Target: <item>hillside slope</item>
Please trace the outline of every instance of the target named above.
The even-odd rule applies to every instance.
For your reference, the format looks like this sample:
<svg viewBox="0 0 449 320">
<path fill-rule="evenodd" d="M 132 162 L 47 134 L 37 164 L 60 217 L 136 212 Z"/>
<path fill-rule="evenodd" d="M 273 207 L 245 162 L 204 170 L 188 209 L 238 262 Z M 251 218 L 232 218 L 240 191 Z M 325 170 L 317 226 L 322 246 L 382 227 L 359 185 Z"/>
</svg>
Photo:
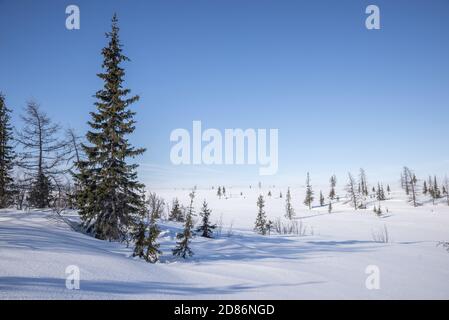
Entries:
<svg viewBox="0 0 449 320">
<path fill-rule="evenodd" d="M 370 210 L 358 214 L 344 205 L 335 204 L 335 213 L 327 214 L 325 208 L 298 214 L 311 231 L 304 237 L 272 235 L 264 237 L 256 235 L 236 218 L 231 237 L 224 234 L 216 239 L 195 238 L 192 245 L 196 256 L 187 261 L 178 260 L 171 256 L 175 235 L 181 225 L 168 222 L 161 222 L 161 241 L 164 254 L 160 263 L 153 265 L 131 257 L 132 250 L 123 244 L 101 241 L 75 231 L 58 216 L 50 212 L 20 212 L 9 210 L 0 211 L 0 299 L 206 299 L 251 299 L 316 299 L 355 298 L 359 299 L 424 298 L 449 299 L 449 253 L 436 243 L 442 240 L 449 240 L 449 208 L 443 205 L 412 208 L 403 201 L 391 200 L 386 202 L 391 209 L 391 214 L 379 219 Z M 65 285 L 66 276 L 65 271 L 68 265 L 78 265 L 81 275 L 80 290 L 68 290 Z M 380 273 L 380 290 L 368 290 L 364 284 L 368 276 L 365 272 L 368 265 L 378 266 Z M 238 203 L 222 202 L 223 214 L 231 210 L 242 216 L 242 221 L 250 220 L 245 214 L 253 216 Z M 391 235 L 392 243 L 376 243 L 371 235 L 386 224 Z M 76 216 L 70 215 L 65 218 L 75 220 Z"/>
</svg>

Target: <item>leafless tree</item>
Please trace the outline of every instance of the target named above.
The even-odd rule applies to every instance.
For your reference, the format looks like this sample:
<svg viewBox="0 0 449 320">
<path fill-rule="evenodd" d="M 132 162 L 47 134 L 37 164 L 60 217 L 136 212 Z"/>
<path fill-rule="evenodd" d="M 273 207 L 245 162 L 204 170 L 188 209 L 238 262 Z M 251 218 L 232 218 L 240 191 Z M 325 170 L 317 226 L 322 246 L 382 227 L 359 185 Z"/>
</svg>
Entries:
<svg viewBox="0 0 449 320">
<path fill-rule="evenodd" d="M 155 217 L 153 218 L 157 219 L 161 218 L 161 216 L 164 210 L 165 205 L 165 201 L 155 193 L 150 192 L 147 200 L 149 211 L 150 216 Z"/>
<path fill-rule="evenodd" d="M 348 174 L 348 182 L 346 186 L 346 190 L 350 199 L 350 201 L 355 210 L 357 210 L 358 206 L 358 200 L 359 196 L 356 187 L 356 182 L 354 178 L 350 172 Z"/>
<path fill-rule="evenodd" d="M 25 126 L 16 134 L 18 143 L 22 146 L 22 151 L 19 156 L 18 165 L 25 170 L 30 179 L 31 186 L 29 196 L 31 205 L 37 207 L 48 207 L 51 193 L 51 179 L 57 179 L 57 176 L 68 170 L 62 166 L 66 160 L 67 143 L 58 137 L 60 129 L 59 125 L 52 123 L 51 119 L 42 111 L 36 102 L 32 101 L 27 104 L 25 115 L 22 116 Z"/>
<path fill-rule="evenodd" d="M 418 181 L 415 174 L 408 167 L 404 167 L 404 174 L 405 184 L 407 187 L 408 193 L 406 193 L 410 195 L 410 200 L 413 204 L 414 208 L 418 206 L 417 200 L 417 196 L 418 190 L 417 183 Z"/>
</svg>

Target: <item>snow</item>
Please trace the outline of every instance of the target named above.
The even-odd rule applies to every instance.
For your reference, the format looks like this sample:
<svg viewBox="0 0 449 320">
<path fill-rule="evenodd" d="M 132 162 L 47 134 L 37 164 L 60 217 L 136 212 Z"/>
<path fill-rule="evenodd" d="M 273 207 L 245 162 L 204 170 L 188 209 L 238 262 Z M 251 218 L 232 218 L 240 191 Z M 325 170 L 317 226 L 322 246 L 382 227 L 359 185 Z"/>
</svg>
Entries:
<svg viewBox="0 0 449 320">
<path fill-rule="evenodd" d="M 391 199 L 380 203 L 385 216 L 377 218 L 372 209 L 378 202 L 371 199 L 366 210 L 354 210 L 342 201 L 333 205 L 334 211 L 330 215 L 325 207 L 309 210 L 302 204 L 304 189 L 292 189 L 292 200 L 296 215 L 306 228 L 306 235 L 256 235 L 252 230 L 257 211 L 256 203 L 259 193 L 265 194 L 267 218 L 274 219 L 284 215 L 286 188 L 271 188 L 272 197 L 266 197 L 269 189 L 227 188 L 228 198 L 218 199 L 215 190 L 197 190 L 195 206 L 198 211 L 204 198 L 212 210 L 212 221 L 223 220 L 222 234 L 213 239 L 197 237 L 192 241 L 193 258 L 184 260 L 171 256 L 176 234 L 182 226 L 178 223 L 161 221 L 161 248 L 164 253 L 160 263 L 149 264 L 132 256 L 132 249 L 123 244 L 98 240 L 75 230 L 74 226 L 79 220 L 75 212 L 66 213 L 61 217 L 50 211 L 18 211 L 10 209 L 0 211 L 0 299 L 350 299 L 449 299 L 449 252 L 442 246 L 438 246 L 439 241 L 449 241 L 449 208 L 443 198 L 434 205 L 422 197 L 423 206 L 414 209 L 408 202 L 400 189 L 390 195 Z M 66 267 L 76 265 L 80 270 L 80 290 L 66 289 Z M 161 189 L 152 190 L 169 202 L 176 196 L 187 206 L 189 190 Z M 380 289 L 368 290 L 365 284 L 367 277 L 366 268 L 371 265 L 378 266 L 380 273 Z M 381 232 L 386 227 L 390 236 L 390 243 L 377 243 L 372 236 Z M 278 198 L 281 190 L 285 198 Z"/>
</svg>

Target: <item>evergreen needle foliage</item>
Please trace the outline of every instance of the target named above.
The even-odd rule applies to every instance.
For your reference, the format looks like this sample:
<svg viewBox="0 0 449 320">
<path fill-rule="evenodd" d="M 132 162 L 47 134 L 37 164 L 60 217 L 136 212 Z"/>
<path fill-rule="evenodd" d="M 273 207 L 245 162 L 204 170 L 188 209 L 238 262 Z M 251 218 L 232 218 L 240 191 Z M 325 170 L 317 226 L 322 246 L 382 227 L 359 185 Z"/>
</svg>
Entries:
<svg viewBox="0 0 449 320">
<path fill-rule="evenodd" d="M 103 60 L 103 73 L 99 73 L 98 77 L 104 81 L 104 87 L 96 93 L 96 111 L 91 113 L 92 120 L 88 122 L 91 129 L 86 136 L 89 144 L 82 144 L 82 148 L 88 159 L 77 162 L 78 173 L 74 174 L 78 189 L 76 197 L 80 215 L 87 230 L 93 232 L 98 239 L 119 240 L 124 238 L 128 229 L 136 219 L 132 217 L 138 215 L 144 205 L 142 196 L 143 184 L 138 182 L 136 170 L 139 165 L 127 163 L 127 159 L 136 157 L 144 152 L 143 148 L 135 149 L 129 142 L 127 138 L 135 129 L 134 112 L 129 109 L 130 105 L 139 100 L 138 96 L 128 97 L 130 90 L 122 88 L 125 72 L 121 66 L 122 62 L 130 60 L 122 52 L 122 46 L 120 42 L 117 16 L 115 14 L 112 19 L 112 31 L 106 34 L 109 41 L 108 45 L 102 50 Z"/>
</svg>

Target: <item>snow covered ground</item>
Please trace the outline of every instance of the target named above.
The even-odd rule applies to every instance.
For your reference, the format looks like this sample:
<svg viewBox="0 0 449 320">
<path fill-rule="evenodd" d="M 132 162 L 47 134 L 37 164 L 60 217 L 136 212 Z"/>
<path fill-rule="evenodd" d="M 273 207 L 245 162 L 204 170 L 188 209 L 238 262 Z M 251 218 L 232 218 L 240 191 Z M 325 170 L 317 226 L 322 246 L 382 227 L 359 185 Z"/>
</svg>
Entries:
<svg viewBox="0 0 449 320">
<path fill-rule="evenodd" d="M 271 188 L 272 197 L 267 197 L 268 189 L 227 188 L 228 197 L 220 199 L 216 196 L 216 190 L 198 190 L 195 205 L 199 211 L 202 200 L 206 198 L 212 211 L 212 221 L 222 221 L 222 233 L 214 239 L 194 238 L 192 245 L 195 256 L 187 261 L 176 259 L 171 255 L 176 233 L 182 226 L 177 223 L 161 221 L 162 234 L 160 240 L 163 253 L 161 262 L 153 265 L 132 257 L 132 249 L 123 244 L 101 241 L 75 231 L 66 221 L 78 221 L 76 213 L 68 213 L 62 218 L 51 212 L 0 210 L 0 299 L 260 299 L 431 299 L 449 299 L 449 251 L 437 245 L 439 241 L 449 241 L 449 208 L 442 199 L 435 206 L 428 200 L 421 207 L 413 208 L 400 190 L 391 194 L 392 199 L 382 202 L 384 217 L 376 217 L 372 208 L 376 201 L 369 202 L 367 210 L 354 210 L 342 200 L 334 205 L 334 212 L 328 215 L 326 207 L 309 210 L 302 204 L 303 190 L 292 189 L 292 199 L 297 217 L 306 229 L 306 236 L 280 235 L 258 236 L 252 230 L 257 211 L 256 200 L 260 193 L 265 194 L 267 215 L 271 220 L 284 215 L 286 189 Z M 66 268 L 71 264 L 80 268 L 80 290 L 66 289 Z M 371 265 L 378 266 L 380 273 L 380 289 L 368 290 L 365 283 L 368 276 L 365 269 Z M 153 190 L 170 202 L 175 195 L 187 206 L 189 190 L 162 189 Z M 387 227 L 391 242 L 382 244 L 372 239 Z M 281 190 L 284 197 L 278 198 Z"/>
</svg>

